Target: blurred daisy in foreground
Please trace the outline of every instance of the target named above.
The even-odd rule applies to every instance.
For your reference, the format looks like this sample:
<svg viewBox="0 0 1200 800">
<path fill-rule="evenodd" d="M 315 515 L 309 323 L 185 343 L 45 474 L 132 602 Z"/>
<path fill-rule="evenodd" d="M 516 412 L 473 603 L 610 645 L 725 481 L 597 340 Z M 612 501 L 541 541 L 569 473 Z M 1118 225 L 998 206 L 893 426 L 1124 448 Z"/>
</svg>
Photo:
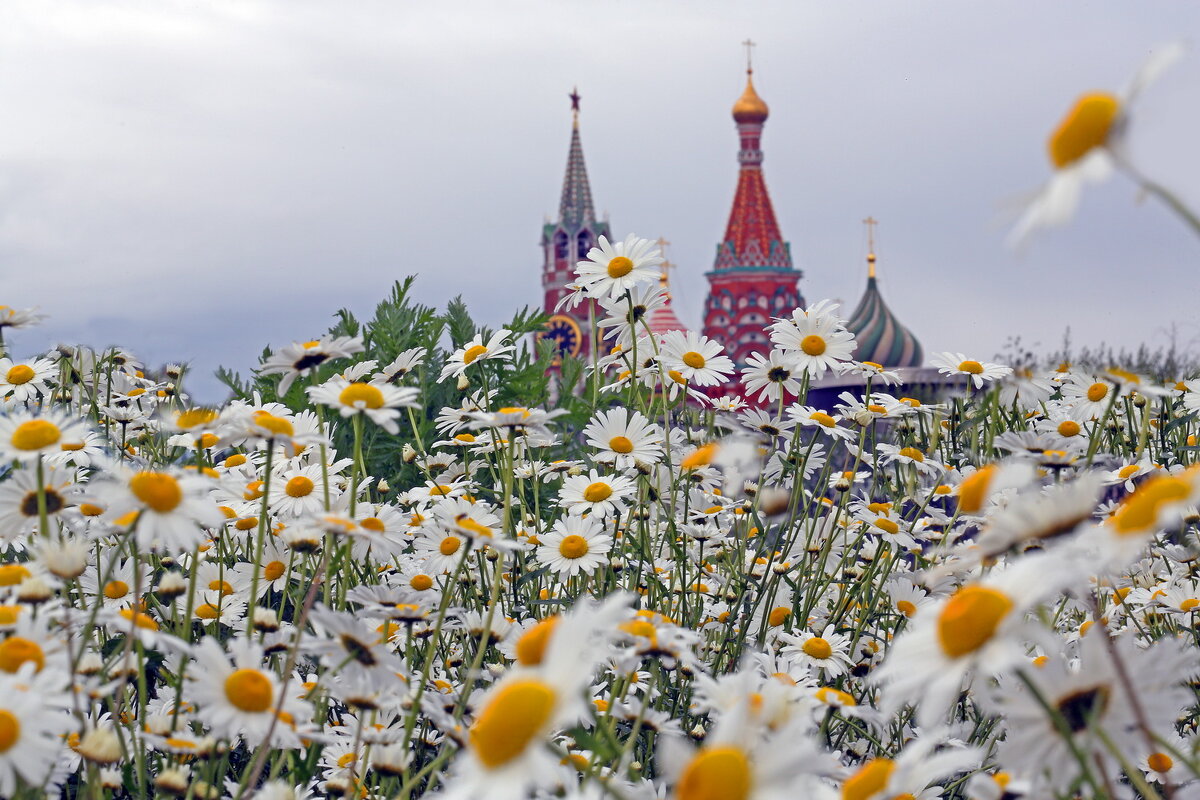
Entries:
<svg viewBox="0 0 1200 800">
<path fill-rule="evenodd" d="M 1116 167 L 1125 172 L 1146 191 L 1158 196 L 1200 233 L 1200 221 L 1169 192 L 1141 176 L 1129 163 L 1127 145 L 1131 108 L 1141 92 L 1182 56 L 1184 48 L 1181 43 L 1173 43 L 1156 49 L 1121 92 L 1093 91 L 1080 96 L 1051 135 L 1047 143 L 1049 158 L 1056 172 L 1026 206 L 1024 212 L 1008 238 L 1009 246 L 1020 247 L 1038 229 L 1065 224 L 1076 211 L 1084 184 L 1106 180 Z"/>
</svg>

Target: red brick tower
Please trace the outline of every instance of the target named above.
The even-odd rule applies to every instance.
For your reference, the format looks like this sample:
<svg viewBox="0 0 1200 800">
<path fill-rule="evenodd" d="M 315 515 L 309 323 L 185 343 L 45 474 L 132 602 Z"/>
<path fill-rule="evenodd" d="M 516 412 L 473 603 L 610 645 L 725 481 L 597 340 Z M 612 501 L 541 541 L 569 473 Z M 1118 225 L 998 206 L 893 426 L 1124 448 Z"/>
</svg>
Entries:
<svg viewBox="0 0 1200 800">
<path fill-rule="evenodd" d="M 760 140 L 768 112 L 767 104 L 757 95 L 752 82 L 752 71 L 748 65 L 746 89 L 732 109 L 740 141 L 738 184 L 724 239 L 718 246 L 713 269 L 707 273 L 710 289 L 705 305 L 703 334 L 724 344 L 726 352 L 740 368 L 745 364 L 749 355 L 755 352 L 766 354 L 770 347 L 768 334 L 763 331 L 773 317 L 785 316 L 805 303 L 797 287 L 802 273 L 793 267 L 789 244 L 782 239 L 763 176 Z"/>
</svg>

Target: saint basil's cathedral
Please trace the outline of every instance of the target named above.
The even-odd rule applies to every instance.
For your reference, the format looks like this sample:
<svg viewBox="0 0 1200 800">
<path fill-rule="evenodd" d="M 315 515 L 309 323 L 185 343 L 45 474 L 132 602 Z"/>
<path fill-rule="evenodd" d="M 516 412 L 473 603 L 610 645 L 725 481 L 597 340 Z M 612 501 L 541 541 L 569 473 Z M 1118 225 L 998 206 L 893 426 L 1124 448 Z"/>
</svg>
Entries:
<svg viewBox="0 0 1200 800">
<path fill-rule="evenodd" d="M 738 180 L 730 215 L 711 270 L 706 273 L 709 288 L 703 311 L 702 334 L 722 344 L 740 371 L 754 352 L 766 356 L 771 347 L 766 328 L 775 317 L 784 317 L 805 304 L 799 285 L 803 273 L 794 266 L 790 246 L 781 233 L 766 186 L 761 141 L 769 109 L 754 88 L 752 71 L 748 66 L 745 89 L 731 110 L 738 136 Z M 579 132 L 579 94 L 571 92 L 573 120 L 569 152 L 557 222 L 547 222 L 542 231 L 544 310 L 550 317 L 544 337 L 554 340 L 560 352 L 584 357 L 588 355 L 589 310 L 587 303 L 570 310 L 555 311 L 575 277 L 574 269 L 601 236 L 614 240 L 608 221 L 596 219 Z M 875 274 L 874 248 L 868 255 L 868 279 L 864 294 L 846 324 L 857 340 L 854 358 L 907 372 L 921 365 L 923 355 L 920 343 L 897 319 L 881 298 Z M 653 312 L 646 322 L 655 334 L 687 329 L 675 313 L 669 298 L 667 304 Z M 740 394 L 739 374 L 734 374 L 723 392 Z M 668 265 L 664 264 L 662 282 L 666 286 Z"/>
</svg>

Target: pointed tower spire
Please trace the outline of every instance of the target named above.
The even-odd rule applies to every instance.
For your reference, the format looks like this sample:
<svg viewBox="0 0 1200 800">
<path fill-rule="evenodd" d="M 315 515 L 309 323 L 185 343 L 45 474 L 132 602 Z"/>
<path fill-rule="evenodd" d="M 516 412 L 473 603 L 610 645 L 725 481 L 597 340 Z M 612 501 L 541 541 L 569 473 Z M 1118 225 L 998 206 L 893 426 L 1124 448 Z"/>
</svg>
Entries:
<svg viewBox="0 0 1200 800">
<path fill-rule="evenodd" d="M 923 352 L 920 342 L 896 317 L 884 301 L 879 291 L 876 274 L 876 260 L 874 236 L 874 228 L 879 223 L 871 216 L 863 221 L 867 228 L 868 244 L 867 264 L 868 268 L 868 280 L 865 292 L 846 325 L 847 329 L 855 335 L 857 344 L 853 356 L 856 360 L 871 362 L 887 367 L 917 367 L 923 362 Z"/>
<path fill-rule="evenodd" d="M 723 240 L 718 246 L 713 268 L 707 275 L 710 285 L 705 311 L 704 334 L 724 344 L 727 354 L 741 366 L 753 352 L 766 353 L 768 345 L 762 330 L 772 317 L 785 316 L 804 303 L 797 286 L 802 273 L 793 267 L 789 244 L 782 237 L 764 179 L 761 137 L 770 110 L 753 85 L 753 71 L 750 55 L 754 42 L 747 40 L 746 86 L 731 110 L 739 138 L 737 188 Z"/>
<path fill-rule="evenodd" d="M 560 351 L 578 355 L 585 351 L 588 341 L 588 308 L 586 304 L 572 310 L 554 311 L 558 303 L 570 290 L 566 287 L 575 280 L 574 268 L 577 262 L 585 258 L 600 236 L 613 239 L 608 222 L 596 218 L 582 147 L 579 128 L 580 96 L 576 88 L 568 96 L 571 102 L 572 126 L 569 150 L 557 220 L 545 224 L 542 231 L 544 312 L 552 315 L 547 334 L 554 338 Z"/>
<path fill-rule="evenodd" d="M 565 227 L 579 227 L 587 221 L 594 221 L 595 215 L 579 131 L 580 94 L 574 88 L 570 96 L 573 119 L 571 140 L 560 205 L 560 219 Z"/>
</svg>

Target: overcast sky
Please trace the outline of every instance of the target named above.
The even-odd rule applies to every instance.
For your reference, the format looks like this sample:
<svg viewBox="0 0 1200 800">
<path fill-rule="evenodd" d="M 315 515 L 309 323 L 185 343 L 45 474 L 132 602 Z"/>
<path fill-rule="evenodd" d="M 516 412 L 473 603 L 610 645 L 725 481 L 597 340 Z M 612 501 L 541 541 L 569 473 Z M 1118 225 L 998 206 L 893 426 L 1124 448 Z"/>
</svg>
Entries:
<svg viewBox="0 0 1200 800">
<path fill-rule="evenodd" d="M 701 2 L 369 2 L 147 0 L 143 2 L 7 0 L 0 16 L 0 304 L 39 307 L 51 317 L 43 327 L 14 335 L 16 354 L 28 355 L 62 341 L 126 345 L 150 362 L 190 361 L 202 396 L 219 397 L 211 372 L 220 364 L 251 369 L 263 347 L 319 335 L 343 305 L 366 316 L 396 278 L 416 273 L 418 299 L 439 306 L 461 292 L 478 320 L 497 325 L 523 304 L 540 305 L 540 225 L 557 207 L 570 130 L 569 93 L 576 84 L 583 98 L 582 135 L 596 207 L 609 213 L 614 232 L 670 239 L 678 310 L 685 323 L 698 325 L 709 270 L 729 212 L 736 176 L 736 137 L 729 109 L 744 86 L 743 38 L 755 39 L 755 83 L 772 110 L 763 139 L 767 182 L 808 299 L 841 298 L 849 315 L 865 283 L 863 217 L 878 218 L 879 274 L 885 299 L 931 352 L 952 349 L 989 359 L 1011 334 L 1049 351 L 1070 325 L 1077 344 L 1158 342 L 1171 322 L 1200 344 L 1200 239 L 1122 177 L 1090 189 L 1076 219 L 1018 256 L 1004 248 L 1009 208 L 1048 177 L 1045 138 L 1081 91 L 1120 88 L 1155 46 L 1180 38 L 1193 44 L 1188 56 L 1140 99 L 1131 136 L 1142 169 L 1200 207 L 1200 6 L 1190 2 Z"/>
</svg>

